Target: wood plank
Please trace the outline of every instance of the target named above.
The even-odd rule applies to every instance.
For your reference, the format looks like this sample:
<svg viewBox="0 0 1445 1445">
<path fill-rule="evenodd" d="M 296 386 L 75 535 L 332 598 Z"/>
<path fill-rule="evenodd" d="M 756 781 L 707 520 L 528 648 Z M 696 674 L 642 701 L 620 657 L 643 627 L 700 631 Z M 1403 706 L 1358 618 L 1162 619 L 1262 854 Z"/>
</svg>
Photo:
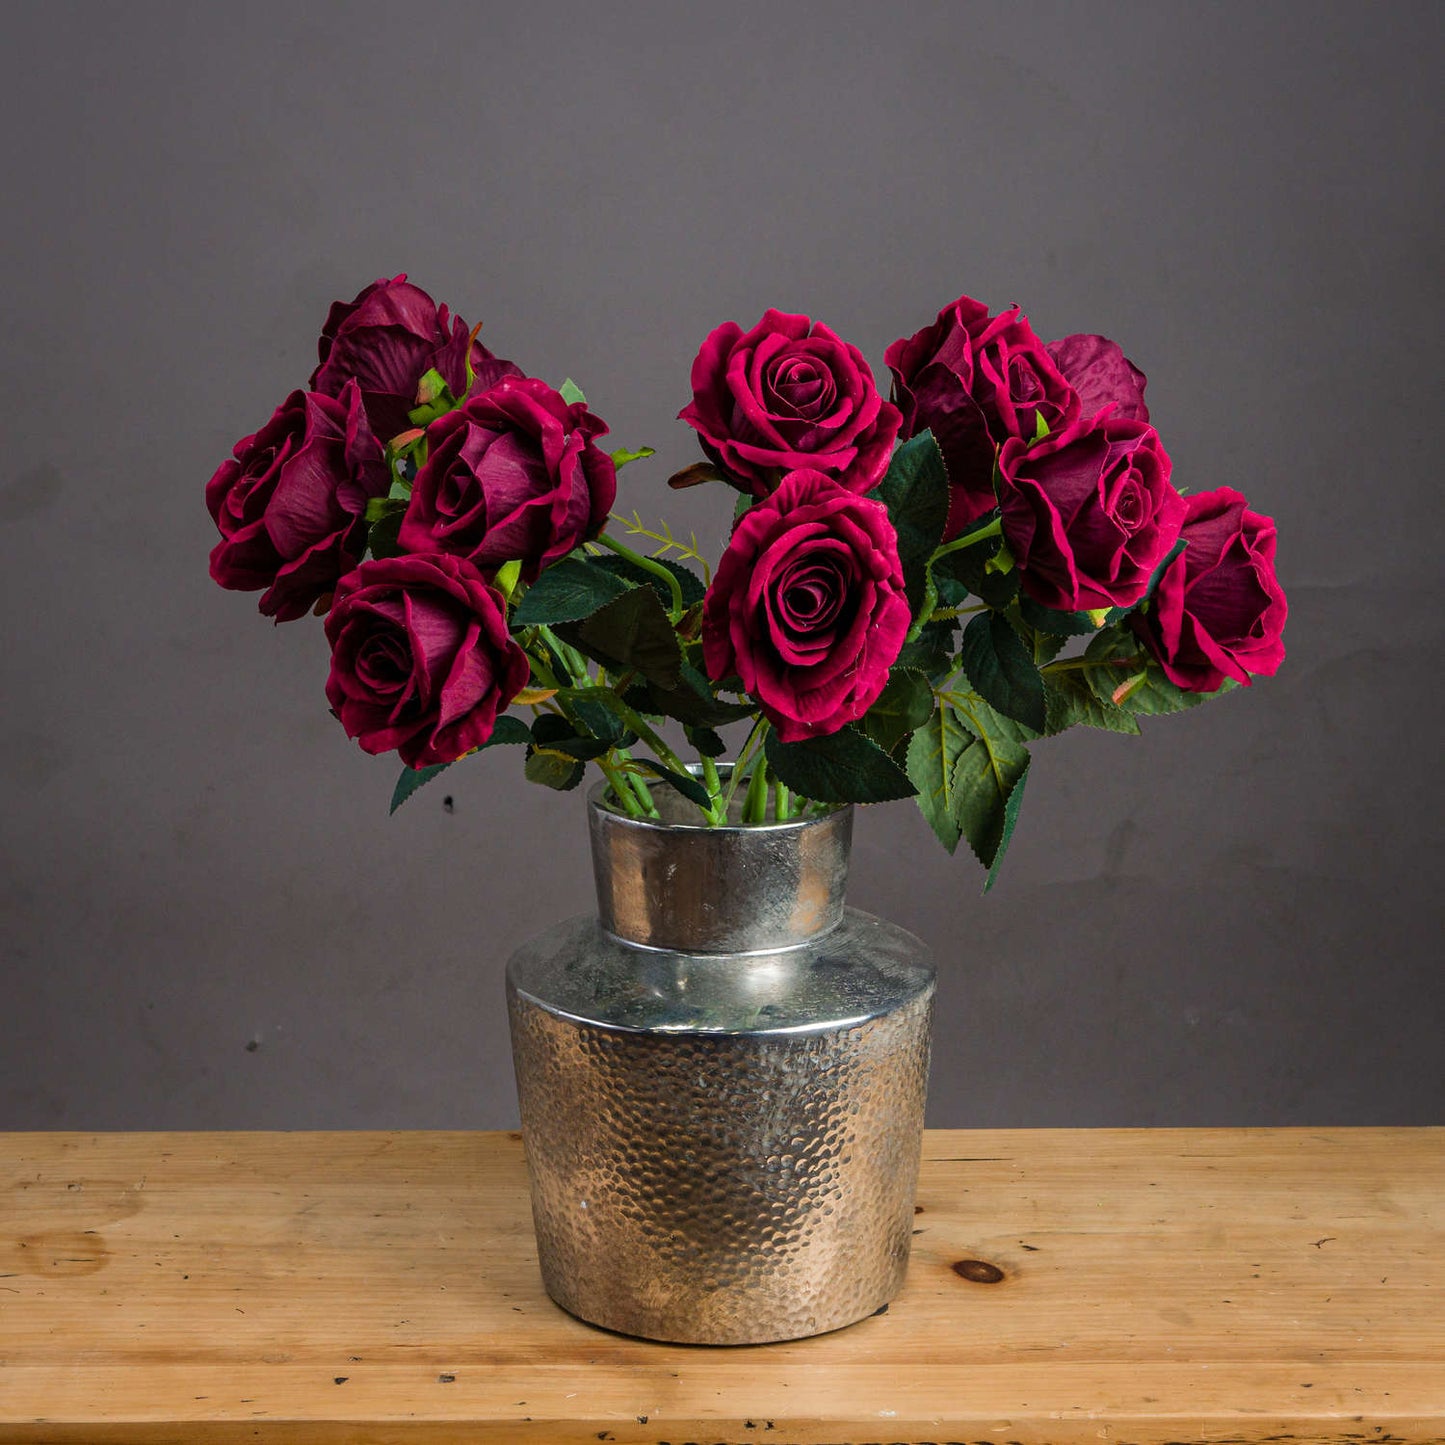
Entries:
<svg viewBox="0 0 1445 1445">
<path fill-rule="evenodd" d="M 716 1350 L 647 1344 L 592 1329 L 557 1310 L 539 1287 L 519 1136 L 467 1133 L 0 1135 L 0 1441 L 121 1442 L 364 1441 L 756 1442 L 1047 1441 L 1445 1441 L 1445 1130 L 1343 1130 L 947 1131 L 927 1135 L 909 1286 L 886 1314 L 830 1336 L 788 1344 Z"/>
</svg>

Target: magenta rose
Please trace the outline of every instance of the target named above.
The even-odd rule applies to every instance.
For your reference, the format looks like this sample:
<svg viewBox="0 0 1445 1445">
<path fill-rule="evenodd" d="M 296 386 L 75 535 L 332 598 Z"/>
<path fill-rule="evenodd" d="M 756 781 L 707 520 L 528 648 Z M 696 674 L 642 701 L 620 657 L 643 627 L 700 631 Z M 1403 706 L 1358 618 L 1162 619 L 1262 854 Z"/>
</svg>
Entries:
<svg viewBox="0 0 1445 1445">
<path fill-rule="evenodd" d="M 311 388 L 335 396 L 349 378 L 356 378 L 374 431 L 385 442 L 410 428 L 409 412 L 417 406 L 418 381 L 432 368 L 444 377 L 453 395 L 460 398 L 466 393 L 466 361 L 470 329 L 460 317 L 451 317 L 445 304 L 438 306 L 424 290 L 408 282 L 404 273 L 390 280 L 382 279 L 363 289 L 351 303 L 333 302 L 318 345 L 319 363 L 310 380 Z M 513 363 L 497 358 L 478 342 L 472 342 L 471 355 L 475 378 L 473 392 L 480 392 L 505 377 L 523 374 Z"/>
<path fill-rule="evenodd" d="M 902 411 L 905 438 L 930 428 L 939 444 L 950 479 L 950 508 L 944 535 L 949 540 L 997 505 L 992 479 L 997 446 L 1013 437 L 1032 442 L 1041 416 L 1051 432 L 1066 428 L 1079 414 L 1079 398 L 1017 306 L 993 317 L 984 304 L 964 295 L 940 312 L 935 322 L 909 338 L 894 342 L 884 355 L 893 377 L 893 398 Z"/>
<path fill-rule="evenodd" d="M 1110 415 L 1053 433 L 1032 445 L 1018 438 L 1007 440 L 1000 450 L 998 491 L 1004 538 L 1020 571 L 1021 588 L 1045 607 L 1069 611 L 1133 605 L 1144 596 L 1153 573 L 1176 542 L 1184 516 L 1184 500 L 1170 484 L 1171 463 L 1154 429 L 1147 424 Z"/>
<path fill-rule="evenodd" d="M 238 590 L 264 590 L 259 611 L 280 621 L 297 619 L 333 589 L 338 579 L 356 565 L 366 544 L 364 517 L 367 500 L 386 493 L 388 481 L 382 450 L 369 427 L 356 384 L 350 382 L 337 397 L 293 391 L 258 433 L 241 439 L 207 484 L 205 501 L 222 537 L 210 554 L 210 575 L 223 587 Z"/>
<path fill-rule="evenodd" d="M 469 564 L 448 555 L 392 557 L 365 562 L 341 581 L 324 627 L 333 651 L 326 698 L 348 734 L 369 754 L 398 750 L 404 763 L 414 768 L 453 761 L 489 741 L 498 715 L 528 682 L 530 664 L 509 635 L 503 598 Z"/>
<path fill-rule="evenodd" d="M 739 520 L 706 595 L 703 622 L 704 663 L 715 682 L 737 674 L 785 743 L 830 734 L 862 716 L 881 693 L 910 625 L 895 532 L 883 505 L 855 494 L 816 470 L 802 469 L 787 474 L 770 497 L 753 505 Z"/>
<path fill-rule="evenodd" d="M 1093 334 L 1076 334 L 1048 343 L 1047 350 L 1060 371 L 1079 397 L 1081 416 L 1094 417 L 1106 407 L 1111 407 L 1114 416 L 1147 422 L 1150 416 L 1144 398 L 1146 377 L 1124 354 L 1117 344 L 1105 337 Z"/>
<path fill-rule="evenodd" d="M 1150 605 L 1131 617 L 1133 627 L 1175 685 L 1192 692 L 1215 692 L 1228 677 L 1248 686 L 1252 675 L 1274 675 L 1285 657 L 1281 634 L 1287 617 L 1287 600 L 1275 573 L 1276 530 L 1272 518 L 1249 511 L 1244 496 L 1228 487 L 1186 497 L 1182 535 L 1189 545 L 1166 568 Z"/>
<path fill-rule="evenodd" d="M 693 400 L 678 416 L 697 431 L 704 450 L 739 490 L 762 498 L 772 491 L 784 473 L 801 467 L 824 473 L 854 493 L 870 490 L 886 471 L 900 422 L 898 411 L 878 395 L 872 372 L 860 351 L 808 317 L 770 309 L 747 334 L 734 322 L 723 323 L 708 336 L 692 366 Z"/>
<path fill-rule="evenodd" d="M 508 379 L 433 422 L 427 431 L 428 459 L 415 478 L 411 499 L 399 530 L 398 542 L 405 551 L 453 553 L 489 573 L 510 560 L 521 560 L 526 581 L 600 532 L 617 493 L 614 460 L 596 445 L 595 438 L 608 434 L 608 427 L 581 402 L 570 404 L 539 379 Z"/>
</svg>

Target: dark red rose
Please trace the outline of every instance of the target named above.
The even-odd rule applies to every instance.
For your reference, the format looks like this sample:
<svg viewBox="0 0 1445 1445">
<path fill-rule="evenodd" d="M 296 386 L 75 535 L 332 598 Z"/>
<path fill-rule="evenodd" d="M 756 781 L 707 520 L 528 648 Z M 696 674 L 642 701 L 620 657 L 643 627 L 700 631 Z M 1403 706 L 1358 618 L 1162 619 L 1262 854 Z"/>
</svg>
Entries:
<svg viewBox="0 0 1445 1445">
<path fill-rule="evenodd" d="M 355 566 L 365 545 L 364 513 L 368 499 L 384 494 L 389 486 L 382 450 L 369 427 L 356 384 L 350 382 L 337 397 L 293 391 L 258 433 L 241 439 L 207 484 L 206 504 L 223 538 L 210 553 L 210 574 L 223 588 L 264 591 L 259 611 L 280 621 L 296 619 L 332 590 L 339 578 Z"/>
<path fill-rule="evenodd" d="M 830 734 L 863 715 L 881 693 L 910 625 L 895 532 L 883 505 L 848 490 L 818 471 L 803 469 L 787 474 L 773 493 L 741 516 L 704 600 L 704 663 L 714 681 L 737 674 L 785 743 Z"/>
<path fill-rule="evenodd" d="M 1033 444 L 1012 438 L 1000 449 L 998 490 L 1004 538 L 1018 567 L 1022 589 L 1043 606 L 1069 611 L 1133 605 L 1146 593 L 1152 574 L 1177 540 L 1184 514 L 1184 500 L 1169 483 L 1171 464 L 1154 429 L 1147 424 L 1110 415 L 1091 422 L 1080 421 Z"/>
<path fill-rule="evenodd" d="M 508 379 L 433 422 L 427 431 L 428 459 L 418 473 L 397 540 L 405 551 L 453 553 L 489 572 L 509 561 L 521 560 L 526 581 L 601 531 L 616 494 L 615 464 L 594 440 L 608 433 L 607 425 L 580 402 L 569 405 L 559 393 L 538 379 Z"/>
<path fill-rule="evenodd" d="M 886 471 L 901 419 L 896 409 L 879 397 L 871 370 L 858 349 L 844 342 L 822 323 L 770 309 L 749 333 L 734 322 L 723 323 L 706 338 L 692 368 L 693 401 L 678 415 L 698 432 L 704 449 L 740 491 L 763 497 L 773 490 L 783 473 L 802 467 L 823 473 L 853 492 L 870 490 Z"/>
<path fill-rule="evenodd" d="M 934 323 L 909 338 L 893 342 L 884 355 L 893 377 L 893 397 L 902 412 L 905 439 L 929 428 L 938 441 L 950 479 L 950 507 L 944 535 L 949 540 L 997 505 L 992 479 L 997 447 L 1012 437 L 1031 442 L 1037 434 L 1040 415 L 1051 432 L 1066 428 L 1079 414 L 1078 398 L 1017 306 L 993 317 L 984 304 L 965 295 L 941 311 Z"/>
<path fill-rule="evenodd" d="M 454 396 L 461 398 L 466 392 L 465 366 L 470 329 L 460 317 L 451 317 L 445 304 L 438 306 L 426 292 L 406 280 L 405 274 L 374 282 L 349 303 L 333 302 L 318 345 L 319 363 L 310 380 L 311 388 L 335 396 L 350 377 L 357 380 L 374 432 L 384 442 L 410 428 L 409 412 L 416 407 L 419 379 L 431 368 L 441 372 Z M 471 343 L 471 354 L 475 377 L 473 392 L 481 392 L 505 377 L 523 375 L 513 363 L 495 357 L 478 342 Z"/>
<path fill-rule="evenodd" d="M 530 668 L 525 655 L 509 636 L 503 598 L 468 564 L 448 555 L 393 557 L 367 561 L 341 581 L 324 627 L 333 651 L 326 691 L 329 703 L 346 731 L 369 754 L 398 750 L 404 763 L 414 768 L 453 761 L 485 743 L 491 736 L 498 714 L 527 683 Z"/>
<path fill-rule="evenodd" d="M 1048 343 L 1047 350 L 1060 371 L 1080 399 L 1080 416 L 1094 418 L 1105 406 L 1112 406 L 1114 416 L 1147 422 L 1150 415 L 1143 396 L 1147 380 L 1144 374 L 1130 362 L 1116 343 L 1100 335 L 1076 334 Z"/>
<path fill-rule="evenodd" d="M 1275 572 L 1276 529 L 1272 519 L 1249 510 L 1244 496 L 1228 487 L 1186 497 L 1182 535 L 1189 545 L 1168 566 L 1148 607 L 1132 615 L 1132 625 L 1176 686 L 1195 692 L 1215 692 L 1228 677 L 1248 686 L 1253 675 L 1274 675 L 1285 657 L 1282 635 L 1289 607 Z"/>
</svg>

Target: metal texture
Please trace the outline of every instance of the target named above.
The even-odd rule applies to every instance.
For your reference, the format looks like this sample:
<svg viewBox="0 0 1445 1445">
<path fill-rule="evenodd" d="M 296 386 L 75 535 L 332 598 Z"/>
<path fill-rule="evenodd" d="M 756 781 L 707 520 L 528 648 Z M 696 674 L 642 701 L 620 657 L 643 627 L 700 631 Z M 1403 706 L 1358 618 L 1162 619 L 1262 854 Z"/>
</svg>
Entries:
<svg viewBox="0 0 1445 1445">
<path fill-rule="evenodd" d="M 681 1343 L 745 1344 L 803 1337 L 847 1325 L 880 1309 L 901 1287 L 907 1262 L 923 1121 L 934 971 L 923 944 L 901 929 L 843 906 L 851 810 L 780 824 L 716 829 L 630 820 L 608 811 L 595 791 L 589 803 L 601 919 L 573 918 L 521 947 L 508 965 L 508 1001 L 542 1275 L 552 1299 L 584 1320 L 625 1333 Z"/>
</svg>

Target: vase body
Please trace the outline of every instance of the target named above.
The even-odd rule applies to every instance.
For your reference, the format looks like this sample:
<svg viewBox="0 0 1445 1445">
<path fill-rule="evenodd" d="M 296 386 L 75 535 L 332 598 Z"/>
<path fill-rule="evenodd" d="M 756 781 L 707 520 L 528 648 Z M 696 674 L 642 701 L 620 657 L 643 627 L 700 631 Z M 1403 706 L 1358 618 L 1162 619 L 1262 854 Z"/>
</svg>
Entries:
<svg viewBox="0 0 1445 1445">
<path fill-rule="evenodd" d="M 600 913 L 561 924 L 519 948 L 507 968 L 508 1004 L 541 1270 L 551 1298 L 581 1319 L 624 1333 L 673 1342 L 739 1344 L 798 1338 L 834 1329 L 878 1311 L 901 1287 L 908 1257 L 925 1102 L 934 971 L 923 944 L 903 930 L 844 906 L 852 809 L 795 822 L 716 829 L 687 825 L 681 800 L 659 788 L 663 823 L 629 819 L 605 807 L 598 789 L 588 804 Z"/>
</svg>

